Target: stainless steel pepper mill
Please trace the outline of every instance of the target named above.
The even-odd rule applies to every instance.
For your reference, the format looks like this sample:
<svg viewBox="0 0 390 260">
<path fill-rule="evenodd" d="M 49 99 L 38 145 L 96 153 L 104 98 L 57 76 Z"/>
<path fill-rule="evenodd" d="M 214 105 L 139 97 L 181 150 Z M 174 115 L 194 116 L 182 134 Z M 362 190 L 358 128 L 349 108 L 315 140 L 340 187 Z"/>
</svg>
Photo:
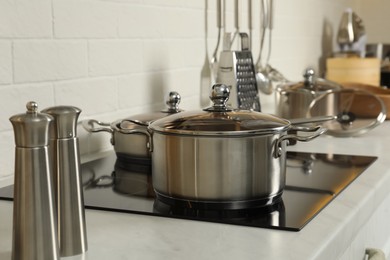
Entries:
<svg viewBox="0 0 390 260">
<path fill-rule="evenodd" d="M 48 155 L 49 133 L 49 127 L 54 118 L 45 114 L 38 113 L 38 108 L 36 102 L 30 102 L 26 105 L 28 111 L 24 114 L 13 115 L 10 119 L 14 129 L 15 147 L 15 168 L 14 191 L 13 218 L 13 227 L 12 260 L 29 260 L 33 259 L 48 260 L 55 260 L 59 259 L 59 252 L 57 240 L 55 208 L 53 196 L 51 175 Z"/>
<path fill-rule="evenodd" d="M 52 153 L 53 172 L 54 186 L 57 210 L 58 224 L 58 238 L 61 257 L 81 254 L 87 251 L 87 240 L 84 205 L 83 195 L 80 172 L 80 166 L 79 143 L 76 134 L 78 116 L 82 112 L 78 108 L 70 106 L 57 106 L 45 109 L 42 112 L 50 115 L 55 119 L 51 128 L 51 140 L 50 144 Z"/>
</svg>

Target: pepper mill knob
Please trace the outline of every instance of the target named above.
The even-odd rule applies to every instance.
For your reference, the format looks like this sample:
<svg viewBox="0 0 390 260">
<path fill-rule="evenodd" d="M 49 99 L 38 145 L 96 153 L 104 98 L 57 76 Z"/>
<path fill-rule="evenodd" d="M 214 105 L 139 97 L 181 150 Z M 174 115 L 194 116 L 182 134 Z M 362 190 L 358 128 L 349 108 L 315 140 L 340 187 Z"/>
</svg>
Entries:
<svg viewBox="0 0 390 260">
<path fill-rule="evenodd" d="M 31 101 L 26 104 L 27 112 L 28 113 L 37 113 L 38 111 L 38 104 L 35 102 L 33 101 Z"/>
<path fill-rule="evenodd" d="M 52 123 L 53 119 L 50 115 L 38 112 L 38 105 L 35 101 L 31 101 L 26 104 L 27 111 L 25 113 L 19 114 L 13 116 L 9 119 L 13 125 L 15 142 L 16 146 L 25 148 L 28 147 L 32 148 L 35 147 L 47 146 L 49 142 L 49 128 Z"/>
</svg>

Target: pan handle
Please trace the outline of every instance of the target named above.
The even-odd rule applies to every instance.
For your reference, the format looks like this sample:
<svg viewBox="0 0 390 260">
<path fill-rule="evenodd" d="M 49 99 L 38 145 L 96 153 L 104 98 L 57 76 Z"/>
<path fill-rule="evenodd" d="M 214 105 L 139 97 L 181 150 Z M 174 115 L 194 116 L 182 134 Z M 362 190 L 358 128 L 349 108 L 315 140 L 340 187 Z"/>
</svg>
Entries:
<svg viewBox="0 0 390 260">
<path fill-rule="evenodd" d="M 327 131 L 327 128 L 326 128 L 319 126 L 293 126 L 292 129 L 294 133 L 287 134 L 280 137 L 275 143 L 274 157 L 276 158 L 280 157 L 283 153 L 283 149 L 282 144 L 285 141 L 287 141 L 287 145 L 289 145 L 290 141 L 297 142 L 295 141 L 307 142 L 312 140 L 323 134 Z M 301 132 L 314 133 L 310 135 L 298 135 L 298 132 Z"/>
<path fill-rule="evenodd" d="M 82 125 L 85 130 L 91 133 L 100 132 L 108 132 L 112 134 L 113 134 L 113 129 L 110 127 L 110 123 L 105 123 L 97 120 L 91 119 L 90 120 L 86 120 L 82 121 Z M 102 126 L 100 127 L 96 127 L 98 126 Z M 96 124 L 97 126 L 95 126 Z"/>
<path fill-rule="evenodd" d="M 146 129 L 148 128 L 131 129 L 121 128 L 117 131 L 123 134 L 142 134 L 147 136 L 148 140 L 147 147 L 151 153 L 153 150 L 153 146 L 152 137 L 151 133 Z M 126 121 L 135 122 L 132 120 L 128 120 Z"/>
</svg>

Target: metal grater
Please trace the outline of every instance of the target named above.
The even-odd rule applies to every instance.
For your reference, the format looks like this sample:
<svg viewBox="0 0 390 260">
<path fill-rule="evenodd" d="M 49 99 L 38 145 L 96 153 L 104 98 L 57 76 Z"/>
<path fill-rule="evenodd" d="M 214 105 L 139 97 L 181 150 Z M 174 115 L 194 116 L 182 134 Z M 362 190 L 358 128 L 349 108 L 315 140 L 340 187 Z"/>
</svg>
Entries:
<svg viewBox="0 0 390 260">
<path fill-rule="evenodd" d="M 221 83 L 230 86 L 230 98 L 227 104 L 235 108 L 250 110 L 261 111 L 261 109 L 255 73 L 255 68 L 253 62 L 252 54 L 249 48 L 249 44 L 248 35 L 245 33 L 240 33 L 242 50 L 240 51 L 231 51 L 230 48 L 231 43 L 230 38 L 230 33 L 226 33 L 224 41 L 224 49 L 221 53 L 217 77 L 217 83 Z"/>
</svg>

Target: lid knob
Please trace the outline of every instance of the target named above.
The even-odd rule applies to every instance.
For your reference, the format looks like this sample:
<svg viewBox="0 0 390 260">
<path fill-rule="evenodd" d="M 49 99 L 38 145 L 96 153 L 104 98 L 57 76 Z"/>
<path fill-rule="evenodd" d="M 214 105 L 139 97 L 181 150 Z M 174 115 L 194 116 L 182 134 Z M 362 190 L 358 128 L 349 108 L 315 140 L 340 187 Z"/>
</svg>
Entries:
<svg viewBox="0 0 390 260">
<path fill-rule="evenodd" d="M 314 69 L 310 68 L 309 68 L 305 70 L 303 75 L 304 79 L 304 83 L 305 87 L 312 89 L 314 87 L 315 81 L 315 73 Z"/>
<path fill-rule="evenodd" d="M 27 111 L 23 114 L 18 114 L 13 116 L 9 119 L 13 126 L 14 132 L 15 145 L 18 147 L 31 148 L 47 146 L 49 141 L 49 127 L 53 119 L 50 115 L 38 113 L 38 107 L 37 102 L 31 101 L 26 104 Z"/>
<path fill-rule="evenodd" d="M 211 93 L 210 98 L 213 103 L 213 106 L 205 109 L 206 111 L 210 111 L 223 112 L 231 111 L 233 109 L 228 108 L 226 104 L 229 98 L 230 92 L 230 88 L 227 86 L 223 84 L 216 84 L 214 85 L 213 85 Z"/>
<path fill-rule="evenodd" d="M 169 91 L 168 101 L 167 99 L 166 103 L 168 106 L 168 112 L 180 112 L 181 110 L 179 108 L 179 104 L 181 100 L 181 97 L 179 93 L 175 91 L 171 91 L 170 93 Z"/>
</svg>

